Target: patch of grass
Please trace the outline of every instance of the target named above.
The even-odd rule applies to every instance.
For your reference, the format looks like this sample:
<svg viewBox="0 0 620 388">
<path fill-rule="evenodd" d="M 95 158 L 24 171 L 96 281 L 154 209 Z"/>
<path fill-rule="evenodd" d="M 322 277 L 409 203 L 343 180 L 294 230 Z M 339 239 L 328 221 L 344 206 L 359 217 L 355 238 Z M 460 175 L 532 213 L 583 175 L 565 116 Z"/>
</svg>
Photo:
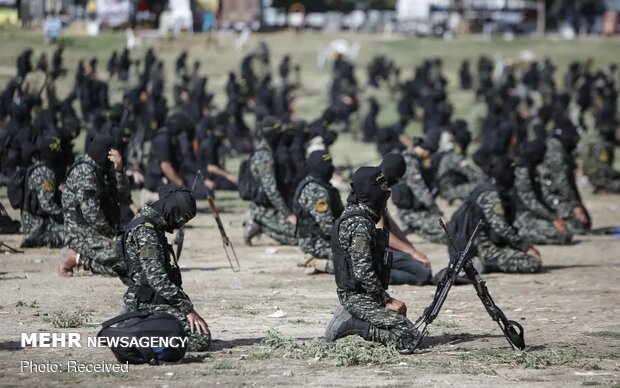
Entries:
<svg viewBox="0 0 620 388">
<path fill-rule="evenodd" d="M 589 333 L 588 335 L 596 337 L 613 338 L 620 338 L 620 332 L 616 331 L 596 331 L 598 332 Z"/>
<path fill-rule="evenodd" d="M 519 366 L 526 369 L 545 369 L 549 367 L 564 366 L 570 366 L 596 370 L 600 368 L 596 362 L 592 357 L 573 347 L 563 347 L 555 349 L 547 349 L 539 351 L 527 351 L 515 352 L 508 349 L 480 349 L 463 352 L 458 355 L 458 359 L 466 363 L 476 364 L 506 366 Z"/>
<path fill-rule="evenodd" d="M 257 315 L 259 312 L 255 309 L 245 305 L 238 303 L 234 303 L 227 306 L 227 309 L 239 312 L 244 314 L 251 315 Z"/>
<path fill-rule="evenodd" d="M 53 313 L 51 317 L 45 319 L 47 322 L 51 322 L 55 328 L 75 328 L 82 327 L 85 323 L 89 322 L 92 315 L 91 313 L 87 312 L 80 307 L 77 307 L 74 311 L 62 310 L 57 311 Z"/>
<path fill-rule="evenodd" d="M 216 361 L 208 367 L 202 370 L 196 372 L 194 373 L 203 376 L 209 376 L 222 374 L 226 374 L 230 373 L 231 374 L 238 375 L 242 373 L 242 370 L 236 365 L 229 361 L 224 360 L 220 361 Z"/>
<path fill-rule="evenodd" d="M 276 355 L 275 353 L 267 351 L 258 351 L 260 352 L 255 352 L 249 355 L 244 359 L 249 360 L 255 360 L 257 361 L 270 359 L 275 357 Z"/>
<path fill-rule="evenodd" d="M 358 338 L 348 337 L 333 343 L 326 342 L 322 339 L 317 338 L 307 342 L 300 342 L 295 339 L 282 336 L 277 330 L 269 330 L 263 344 L 269 347 L 269 351 L 276 357 L 305 360 L 322 361 L 327 361 L 336 366 L 373 365 L 383 365 L 396 363 L 401 358 L 397 351 L 392 347 L 388 347 L 366 342 Z"/>
<path fill-rule="evenodd" d="M 312 322 L 305 320 L 301 318 L 291 321 L 291 323 L 296 324 L 312 324 Z"/>
<path fill-rule="evenodd" d="M 15 305 L 16 308 L 24 307 L 25 308 L 38 308 L 39 306 L 37 301 L 35 300 L 29 303 L 21 300 L 19 300 Z"/>
</svg>

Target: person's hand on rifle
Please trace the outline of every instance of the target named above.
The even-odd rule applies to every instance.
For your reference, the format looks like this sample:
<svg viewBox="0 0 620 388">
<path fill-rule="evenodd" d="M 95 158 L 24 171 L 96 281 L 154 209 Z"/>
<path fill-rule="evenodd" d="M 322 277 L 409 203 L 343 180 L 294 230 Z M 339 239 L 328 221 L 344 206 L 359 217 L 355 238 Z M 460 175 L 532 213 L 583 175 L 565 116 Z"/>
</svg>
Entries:
<svg viewBox="0 0 620 388">
<path fill-rule="evenodd" d="M 187 316 L 188 321 L 191 333 L 206 334 L 208 333 L 208 325 L 200 315 L 199 315 L 193 308 Z"/>
<path fill-rule="evenodd" d="M 293 214 L 289 214 L 287 218 L 287 221 L 294 225 L 298 224 L 297 223 L 297 217 Z"/>
<path fill-rule="evenodd" d="M 407 310 L 407 308 L 404 302 L 392 298 L 387 303 L 386 301 L 385 307 L 389 310 L 393 311 L 401 315 L 406 316 Z"/>
</svg>

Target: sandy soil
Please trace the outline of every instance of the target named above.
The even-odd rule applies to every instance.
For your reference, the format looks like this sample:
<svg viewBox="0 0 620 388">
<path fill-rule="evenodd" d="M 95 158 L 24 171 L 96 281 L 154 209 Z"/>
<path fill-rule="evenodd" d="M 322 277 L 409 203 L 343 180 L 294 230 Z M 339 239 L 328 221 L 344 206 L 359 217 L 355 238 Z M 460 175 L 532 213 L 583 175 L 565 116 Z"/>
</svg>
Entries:
<svg viewBox="0 0 620 388">
<path fill-rule="evenodd" d="M 84 362 L 115 362 L 112 352 L 104 348 L 20 348 L 20 333 L 77 331 L 84 336 L 95 336 L 100 322 L 116 315 L 125 289 L 118 280 L 82 273 L 74 278 L 62 278 L 57 275 L 58 251 L 49 249 L 29 250 L 24 254 L 4 254 L 0 259 L 0 386 L 51 386 L 58 385 L 109 386 L 169 386 L 181 383 L 187 386 L 203 386 L 216 384 L 270 386 L 274 385 L 357 386 L 409 385 L 440 386 L 544 386 L 617 385 L 620 381 L 620 285 L 620 239 L 608 236 L 578 237 L 575 245 L 564 247 L 541 247 L 546 272 L 535 275 L 512 275 L 494 274 L 485 276 L 491 294 L 510 319 L 517 320 L 526 328 L 527 362 L 505 362 L 516 356 L 509 348 L 498 327 L 487 315 L 471 286 L 454 287 L 426 342 L 417 354 L 398 358 L 386 365 L 336 367 L 332 361 L 308 359 L 297 360 L 267 355 L 270 349 L 260 342 L 270 328 L 276 329 L 284 336 L 304 340 L 321 336 L 337 302 L 334 281 L 330 276 L 308 276 L 295 264 L 303 257 L 296 248 L 278 246 L 264 236 L 251 248 L 242 244 L 240 224 L 244 217 L 244 209 L 232 206 L 222 215 L 243 267 L 241 272 L 233 273 L 228 267 L 213 220 L 208 213 L 199 214 L 186 234 L 185 250 L 182 260 L 184 287 L 192 298 L 199 312 L 205 316 L 215 339 L 212 352 L 205 355 L 192 355 L 180 365 L 150 366 L 129 366 L 129 373 L 20 373 L 21 361 L 65 363 L 69 360 Z M 585 196 L 596 226 L 620 224 L 618 196 Z M 392 295 L 409 303 L 410 318 L 416 318 L 432 298 L 434 287 L 395 286 L 390 288 Z M 49 319 L 58 310 L 73 310 L 80 307 L 92 314 L 90 323 L 76 329 L 55 329 Z M 446 265 L 447 249 L 411 236 L 421 249 L 430 254 L 435 271 Z M 2 240 L 14 246 L 19 244 L 20 236 L 2 236 Z M 277 306 L 287 314 L 282 318 L 268 318 Z"/>
</svg>

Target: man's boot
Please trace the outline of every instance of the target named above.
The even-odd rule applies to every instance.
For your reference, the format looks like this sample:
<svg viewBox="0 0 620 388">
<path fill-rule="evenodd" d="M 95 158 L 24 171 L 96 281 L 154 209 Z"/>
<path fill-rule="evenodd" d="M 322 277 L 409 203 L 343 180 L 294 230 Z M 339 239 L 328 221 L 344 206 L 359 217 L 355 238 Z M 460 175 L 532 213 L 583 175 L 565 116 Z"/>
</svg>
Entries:
<svg viewBox="0 0 620 388">
<path fill-rule="evenodd" d="M 369 340 L 370 322 L 364 321 L 353 316 L 340 305 L 335 311 L 332 319 L 328 325 L 325 334 L 325 340 L 328 342 L 333 342 L 341 338 L 352 335 L 358 335 L 367 340 Z"/>
<path fill-rule="evenodd" d="M 399 340 L 396 349 L 400 354 L 406 355 L 413 354 L 415 350 L 419 346 L 420 336 L 420 332 L 414 329 L 409 332 L 405 333 Z"/>
<path fill-rule="evenodd" d="M 81 265 L 77 252 L 69 248 L 66 247 L 61 250 L 60 257 L 59 275 L 66 276 L 70 277 L 74 275 L 74 270 L 80 269 Z"/>
<path fill-rule="evenodd" d="M 253 238 L 261 233 L 260 226 L 251 218 L 253 217 L 249 217 L 243 224 L 244 228 L 243 230 L 244 234 L 244 241 L 245 245 L 250 246 L 253 244 L 251 242 L 252 238 Z"/>
</svg>

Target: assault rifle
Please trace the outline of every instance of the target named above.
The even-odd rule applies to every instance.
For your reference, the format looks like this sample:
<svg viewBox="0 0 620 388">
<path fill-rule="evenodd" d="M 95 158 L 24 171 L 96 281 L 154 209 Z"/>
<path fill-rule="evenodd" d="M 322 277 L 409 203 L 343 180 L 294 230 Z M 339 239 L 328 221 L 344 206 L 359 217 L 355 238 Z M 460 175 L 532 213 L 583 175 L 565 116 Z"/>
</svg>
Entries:
<svg viewBox="0 0 620 388">
<path fill-rule="evenodd" d="M 486 310 L 493 320 L 497 322 L 512 348 L 521 350 L 525 349 L 524 332 L 523 327 L 518 323 L 508 319 L 499 307 L 495 304 L 488 291 L 486 284 L 472 264 L 469 252 L 473 244 L 473 240 L 483 224 L 482 219 L 478 222 L 464 249 L 461 252 L 456 246 L 446 227 L 445 223 L 440 219 L 440 224 L 445 231 L 449 241 L 455 253 L 450 257 L 450 263 L 444 276 L 438 283 L 434 299 L 414 325 L 420 334 L 414 348 L 418 347 L 423 339 L 428 335 L 428 327 L 435 319 L 438 315 L 458 274 L 463 270 L 471 281 Z"/>
<path fill-rule="evenodd" d="M 224 227 L 216 207 L 211 190 L 207 190 L 208 195 L 207 200 L 211 212 L 216 221 L 222 240 L 225 253 L 231 268 L 235 272 L 240 271 L 240 264 L 233 246 L 225 231 Z M 184 226 L 177 231 L 175 239 L 175 243 L 177 246 L 177 260 L 179 259 L 182 251 L 184 240 Z M 198 179 L 203 179 L 203 174 L 200 169 L 196 174 L 192 188 L 192 193 L 196 186 Z M 234 264 L 231 258 L 231 255 L 234 259 Z"/>
<path fill-rule="evenodd" d="M 229 262 L 231 268 L 233 272 L 237 272 L 241 269 L 234 247 L 231 242 L 226 233 L 222 222 L 217 211 L 215 204 L 214 199 L 210 191 L 209 190 L 207 200 L 212 214 L 215 219 L 221 236 L 224 249 L 227 258 Z M 232 260 L 231 261 L 231 256 L 235 259 L 235 265 Z"/>
<path fill-rule="evenodd" d="M 182 225 L 178 230 L 173 243 L 177 246 L 176 251 L 176 260 L 179 262 L 182 251 L 184 243 L 185 233 L 184 231 L 185 225 Z M 200 175 L 200 179 L 203 179 L 203 175 L 200 169 L 196 174 L 191 190 L 192 194 L 194 191 L 199 177 Z"/>
</svg>

